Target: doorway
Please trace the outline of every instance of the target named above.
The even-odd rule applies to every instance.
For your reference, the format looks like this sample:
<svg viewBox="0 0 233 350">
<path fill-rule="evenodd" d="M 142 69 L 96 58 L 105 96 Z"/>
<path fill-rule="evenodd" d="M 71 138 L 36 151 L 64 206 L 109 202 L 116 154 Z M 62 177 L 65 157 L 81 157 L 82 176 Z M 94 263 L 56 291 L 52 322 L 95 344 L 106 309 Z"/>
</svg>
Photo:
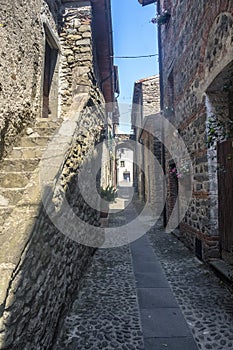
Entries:
<svg viewBox="0 0 233 350">
<path fill-rule="evenodd" d="M 209 175 L 210 193 L 210 200 L 217 201 L 217 210 L 210 210 L 210 228 L 212 233 L 216 232 L 215 235 L 219 235 L 220 252 L 223 258 L 231 259 L 233 263 L 233 217 L 231 213 L 233 201 L 233 103 L 232 99 L 233 95 L 233 60 L 220 73 L 212 82 L 207 91 L 206 101 L 207 113 L 207 139 L 213 140 L 207 150 Z M 211 127 L 215 132 L 213 138 L 211 135 Z"/>
<path fill-rule="evenodd" d="M 55 44 L 55 40 L 51 40 L 52 33 L 50 35 L 47 27 L 46 34 L 45 46 L 44 63 L 43 86 L 42 114 L 42 118 L 49 118 L 53 119 L 57 118 L 58 104 L 58 48 Z"/>
</svg>

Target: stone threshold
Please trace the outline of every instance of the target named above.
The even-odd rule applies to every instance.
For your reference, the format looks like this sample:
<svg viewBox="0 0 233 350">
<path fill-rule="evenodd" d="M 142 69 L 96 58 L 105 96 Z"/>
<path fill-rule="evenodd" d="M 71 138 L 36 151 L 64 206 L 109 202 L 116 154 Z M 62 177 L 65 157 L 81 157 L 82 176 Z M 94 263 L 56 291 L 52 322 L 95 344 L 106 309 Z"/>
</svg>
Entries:
<svg viewBox="0 0 233 350">
<path fill-rule="evenodd" d="M 232 286 L 233 286 L 233 266 L 221 259 L 213 259 L 209 261 L 209 264 L 214 271 L 219 277 Z"/>
<path fill-rule="evenodd" d="M 206 263 L 206 264 L 210 266 L 217 276 L 222 280 L 233 287 L 233 265 L 222 259 L 214 258 L 213 258 L 207 262 Z M 175 229 L 172 233 L 178 240 L 181 240 L 180 230 L 179 229 Z M 202 259 L 201 261 L 205 263 Z"/>
</svg>

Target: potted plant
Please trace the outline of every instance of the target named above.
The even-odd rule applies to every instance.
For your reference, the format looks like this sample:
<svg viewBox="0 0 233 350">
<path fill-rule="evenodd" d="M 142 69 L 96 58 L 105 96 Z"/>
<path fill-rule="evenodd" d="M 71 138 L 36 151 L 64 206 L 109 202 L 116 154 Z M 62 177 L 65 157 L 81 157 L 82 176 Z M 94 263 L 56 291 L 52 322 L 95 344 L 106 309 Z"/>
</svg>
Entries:
<svg viewBox="0 0 233 350">
<path fill-rule="evenodd" d="M 100 187 L 101 204 L 100 207 L 100 216 L 103 217 L 107 217 L 108 215 L 109 205 L 108 203 L 115 201 L 115 199 L 117 196 L 117 190 L 113 187 L 115 186 L 109 186 L 109 184 L 106 188 Z"/>
<path fill-rule="evenodd" d="M 173 177 L 178 180 L 180 180 L 180 183 L 185 186 L 189 188 L 190 187 L 191 179 L 191 173 L 190 175 L 191 170 L 191 166 L 189 162 L 188 161 L 184 161 L 182 160 L 179 167 L 177 168 L 174 164 L 170 166 L 170 171 L 169 171 L 172 176 Z"/>
</svg>

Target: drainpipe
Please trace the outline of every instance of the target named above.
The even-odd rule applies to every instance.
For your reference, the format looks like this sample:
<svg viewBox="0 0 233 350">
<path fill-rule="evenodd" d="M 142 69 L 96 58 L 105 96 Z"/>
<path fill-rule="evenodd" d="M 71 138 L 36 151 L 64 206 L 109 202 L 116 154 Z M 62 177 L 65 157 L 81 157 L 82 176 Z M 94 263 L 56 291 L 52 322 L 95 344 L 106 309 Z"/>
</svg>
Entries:
<svg viewBox="0 0 233 350">
<path fill-rule="evenodd" d="M 163 111 L 164 109 L 164 89 L 163 72 L 162 51 L 161 29 L 161 28 L 160 24 L 159 26 L 158 24 L 158 45 L 159 61 L 159 65 L 160 85 L 160 110 Z M 164 131 L 162 128 L 162 137 L 161 158 L 161 163 L 164 174 L 164 179 L 166 175 L 166 166 L 165 155 L 164 136 Z M 165 186 L 164 184 L 163 197 L 163 202 L 165 203 L 163 211 L 163 224 L 165 228 L 167 224 L 167 214 L 166 205 L 165 190 Z M 161 5 L 160 0 L 157 0 L 157 13 L 160 14 L 161 10 Z"/>
</svg>

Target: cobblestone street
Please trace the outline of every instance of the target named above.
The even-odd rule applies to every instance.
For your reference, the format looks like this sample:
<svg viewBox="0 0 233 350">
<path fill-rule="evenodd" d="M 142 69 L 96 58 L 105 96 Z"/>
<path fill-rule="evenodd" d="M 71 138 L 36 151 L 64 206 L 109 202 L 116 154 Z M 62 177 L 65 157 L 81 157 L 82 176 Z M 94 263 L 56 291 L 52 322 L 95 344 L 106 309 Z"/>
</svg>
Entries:
<svg viewBox="0 0 233 350">
<path fill-rule="evenodd" d="M 231 292 L 213 272 L 204 264 L 192 255 L 190 251 L 179 241 L 173 235 L 165 233 L 158 222 L 155 227 L 139 240 L 129 245 L 117 248 L 97 250 L 93 258 L 93 262 L 85 275 L 83 286 L 66 318 L 54 348 L 60 350 L 102 349 L 145 350 L 176 350 L 207 349 L 220 350 L 233 349 L 233 297 Z M 136 216 L 136 209 L 130 204 L 124 212 L 110 214 L 109 226 L 120 225 Z M 191 332 L 196 340 L 197 348 L 191 336 Z M 160 263 L 165 273 L 160 272 Z M 144 264 L 145 269 L 137 269 Z"/>
<path fill-rule="evenodd" d="M 157 255 L 164 269 L 166 276 L 176 298 L 194 335 L 196 341 L 200 350 L 209 349 L 218 350 L 233 349 L 233 298 L 232 293 L 220 279 L 203 263 L 193 256 L 191 252 L 179 241 L 172 235 L 164 233 L 163 229 L 157 225 L 155 229 L 150 231 L 148 235 L 156 255 Z"/>
<path fill-rule="evenodd" d="M 121 349 L 124 350 L 144 349 L 142 332 L 141 330 L 133 270 L 129 245 L 123 247 L 108 249 L 99 249 L 94 256 L 93 261 L 86 274 L 84 284 L 82 289 L 78 295 L 69 314 L 66 318 L 62 332 L 54 349 L 61 350 L 65 349 L 70 350 L 88 349 L 99 350 Z M 110 215 L 109 224 L 111 226 L 125 224 L 125 216 L 120 213 Z M 121 205 L 122 201 L 117 202 Z"/>
</svg>

